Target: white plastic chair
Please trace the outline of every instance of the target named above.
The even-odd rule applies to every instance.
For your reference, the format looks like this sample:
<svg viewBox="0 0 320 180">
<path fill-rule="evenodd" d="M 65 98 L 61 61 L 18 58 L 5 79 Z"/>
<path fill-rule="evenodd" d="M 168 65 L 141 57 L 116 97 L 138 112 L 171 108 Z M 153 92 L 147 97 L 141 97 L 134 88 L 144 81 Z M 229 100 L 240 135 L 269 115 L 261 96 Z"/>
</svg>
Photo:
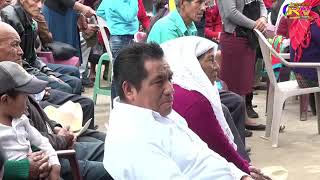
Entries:
<svg viewBox="0 0 320 180">
<path fill-rule="evenodd" d="M 106 93 L 109 94 L 111 94 L 111 85 L 113 72 L 113 58 L 112 54 L 108 37 L 105 28 L 108 28 L 106 21 L 101 17 L 97 16 L 97 22 L 100 30 L 104 45 L 107 51 L 107 52 L 102 55 L 103 56 L 108 55 L 109 59 L 108 58 L 109 63 L 108 76 L 107 81 L 107 85 L 108 83 L 110 87 L 108 87 L 104 90 L 102 91 L 110 91 L 110 93 Z M 96 77 L 96 79 L 95 86 L 99 86 L 100 89 L 100 77 Z M 103 63 L 104 59 L 100 57 L 98 65 L 101 67 Z M 93 98 L 95 102 L 97 94 L 97 93 L 94 92 L 94 96 Z M 113 103 L 110 103 L 109 109 L 109 113 L 110 112 L 112 108 L 111 105 Z M 106 127 L 107 129 L 107 125 L 106 123 Z M 101 74 L 101 72 L 98 73 Z M 97 87 L 93 88 L 96 89 L 96 88 Z"/>
<path fill-rule="evenodd" d="M 290 62 L 286 61 L 283 57 L 288 58 L 288 54 L 280 54 L 275 51 L 261 32 L 255 29 L 255 32 L 258 38 L 265 65 L 266 70 L 270 81 L 268 101 L 268 107 L 265 136 L 267 139 L 271 135 L 272 147 L 278 147 L 279 131 L 281 121 L 282 109 L 284 103 L 287 98 L 294 96 L 313 93 L 316 93 L 316 104 L 318 119 L 318 134 L 320 134 L 320 121 L 319 110 L 320 87 L 300 88 L 296 80 L 292 80 L 283 82 L 277 82 L 272 68 L 271 59 L 271 54 L 275 56 L 280 59 L 281 63 L 288 67 L 311 68 L 316 68 L 317 70 L 319 85 L 320 83 L 320 63 L 300 63 Z"/>
<path fill-rule="evenodd" d="M 108 28 L 106 21 L 101 17 L 99 16 L 97 16 L 97 20 L 99 28 L 101 32 L 102 38 L 108 54 L 111 60 L 112 63 L 113 61 L 113 57 L 111 51 L 110 44 L 108 39 L 107 34 L 105 30 L 105 28 Z"/>
</svg>

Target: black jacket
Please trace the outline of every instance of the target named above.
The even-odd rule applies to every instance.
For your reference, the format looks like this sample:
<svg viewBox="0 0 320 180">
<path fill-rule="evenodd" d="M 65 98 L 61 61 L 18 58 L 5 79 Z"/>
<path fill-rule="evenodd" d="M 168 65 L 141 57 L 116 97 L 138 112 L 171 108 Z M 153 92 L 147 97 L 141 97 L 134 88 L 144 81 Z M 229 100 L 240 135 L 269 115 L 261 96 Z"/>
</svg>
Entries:
<svg viewBox="0 0 320 180">
<path fill-rule="evenodd" d="M 67 149 L 68 144 L 67 143 L 66 139 L 62 136 L 57 135 L 53 133 L 53 132 L 54 127 L 63 127 L 55 121 L 49 119 L 46 114 L 36 101 L 30 96 L 28 97 L 27 108 L 28 106 L 27 111 L 26 115 L 27 115 L 30 121 L 30 124 L 34 126 L 43 136 L 48 138 L 50 143 L 56 151 L 57 150 L 62 150 Z"/>
<path fill-rule="evenodd" d="M 35 49 L 36 38 L 37 38 L 36 26 L 34 22 L 27 14 L 21 6 L 18 4 L 14 6 L 10 5 L 2 9 L 0 13 L 3 22 L 10 24 L 18 33 L 20 37 L 21 41 L 20 45 L 24 53 L 23 57 L 25 62 L 23 63 L 26 70 L 30 73 L 35 75 L 40 72 L 44 73 L 47 75 L 54 75 L 55 73 L 43 63 L 39 57 L 37 57 Z"/>
</svg>

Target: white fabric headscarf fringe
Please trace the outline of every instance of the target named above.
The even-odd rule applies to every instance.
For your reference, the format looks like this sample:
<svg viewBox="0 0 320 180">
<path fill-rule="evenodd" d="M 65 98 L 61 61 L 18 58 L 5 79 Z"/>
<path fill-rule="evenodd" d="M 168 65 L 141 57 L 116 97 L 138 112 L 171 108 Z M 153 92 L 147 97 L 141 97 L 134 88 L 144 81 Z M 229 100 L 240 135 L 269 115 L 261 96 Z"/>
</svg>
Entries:
<svg viewBox="0 0 320 180">
<path fill-rule="evenodd" d="M 161 46 L 164 52 L 165 60 L 169 63 L 170 68 L 173 72 L 173 83 L 178 85 L 184 89 L 197 91 L 207 98 L 211 105 L 217 119 L 226 136 L 227 136 L 230 144 L 237 150 L 233 135 L 227 123 L 222 110 L 220 98 L 218 90 L 215 84 L 214 87 L 211 82 L 207 76 L 202 69 L 197 57 L 207 52 L 211 49 L 215 52 L 217 49 L 217 44 L 211 41 L 201 37 L 193 36 L 187 36 L 164 42 Z"/>
</svg>

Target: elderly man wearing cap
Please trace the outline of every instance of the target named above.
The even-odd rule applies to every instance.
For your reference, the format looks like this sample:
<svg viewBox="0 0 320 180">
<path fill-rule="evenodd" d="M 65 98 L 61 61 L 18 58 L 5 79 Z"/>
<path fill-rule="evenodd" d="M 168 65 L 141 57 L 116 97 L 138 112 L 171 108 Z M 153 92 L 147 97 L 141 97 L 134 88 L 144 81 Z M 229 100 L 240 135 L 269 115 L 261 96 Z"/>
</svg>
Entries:
<svg viewBox="0 0 320 180">
<path fill-rule="evenodd" d="M 29 75 L 22 67 L 15 63 L 7 61 L 0 62 L 0 85 L 1 83 L 0 92 L 0 142 L 9 160 L 18 160 L 27 159 L 28 153 L 32 151 L 31 144 L 36 146 L 44 151 L 49 157 L 48 164 L 49 162 L 49 172 L 48 176 L 50 180 L 59 179 L 60 175 L 60 165 L 59 160 L 55 151 L 49 142 L 47 138 L 43 137 L 38 130 L 31 126 L 27 117 L 24 113 L 27 107 L 27 94 L 35 94 L 41 92 L 47 85 L 46 81 L 39 80 L 33 76 Z M 44 176 L 39 178 L 45 178 Z"/>
<path fill-rule="evenodd" d="M 74 144 L 74 146 L 79 161 L 80 171 L 84 178 L 89 177 L 96 179 L 108 179 L 109 177 L 108 173 L 105 171 L 101 162 L 102 161 L 104 148 L 103 145 L 104 143 L 99 140 L 92 142 L 95 138 L 90 136 L 89 137 L 90 133 L 82 137 L 78 137 L 77 141 L 84 141 L 82 142 L 73 142 L 73 135 L 60 126 L 56 122 L 49 120 L 45 113 L 35 100 L 29 96 L 27 104 L 28 106 L 28 117 L 30 118 L 31 122 L 44 136 L 48 138 L 50 142 L 56 150 L 66 149 Z M 14 29 L 10 25 L 0 22 L 0 37 L 2 33 L 6 33 L 8 37 L 8 41 L 5 41 L 8 49 L 2 49 L 3 45 L 3 41 L 0 41 L 0 61 L 5 58 L 9 59 L 15 62 L 21 63 L 21 56 L 22 52 L 19 45 L 20 39 L 18 35 Z M 69 163 L 61 162 L 62 168 L 62 176 L 68 176 L 70 169 Z M 100 136 L 105 133 L 95 132 Z M 60 132 L 55 130 L 60 129 Z M 3 54 L 4 51 L 7 54 Z"/>
<path fill-rule="evenodd" d="M 27 0 L 20 0 L 14 5 L 9 5 L 3 8 L 0 13 L 3 22 L 7 23 L 14 27 L 19 34 L 21 41 L 20 45 L 24 53 L 23 56 L 23 66 L 29 73 L 34 75 L 38 78 L 49 82 L 48 86 L 54 89 L 58 89 L 65 92 L 76 94 L 81 94 L 81 89 L 82 87 L 78 68 L 70 65 L 52 64 L 48 63 L 48 64 L 43 63 L 41 59 L 37 55 L 35 50 L 36 40 L 36 34 L 37 26 L 32 19 L 39 14 L 42 6 L 43 1 Z"/>
<path fill-rule="evenodd" d="M 40 99 L 40 104 L 43 108 L 49 105 L 61 105 L 68 101 L 71 101 L 75 103 L 80 103 L 83 110 L 83 125 L 90 119 L 92 119 L 88 129 L 95 129 L 94 118 L 94 105 L 93 101 L 89 98 L 80 95 L 72 94 L 53 89 L 46 89 L 46 93 Z M 22 65 L 22 60 L 23 52 L 19 45 L 20 43 L 20 38 L 18 34 L 13 27 L 3 22 L 0 22 L 0 61 L 9 60 L 17 63 Z M 104 141 L 104 139 L 101 140 Z"/>
<path fill-rule="evenodd" d="M 43 97 L 43 101 L 39 102 L 43 108 L 49 105 L 61 105 L 68 101 L 71 101 L 76 103 L 80 103 L 83 110 L 83 125 L 90 119 L 92 119 L 88 129 L 95 129 L 94 120 L 94 104 L 92 100 L 83 96 L 75 94 L 68 93 L 53 89 L 52 90 L 46 89 L 47 93 Z M 20 37 L 14 37 L 15 34 L 19 36 L 17 32 L 10 26 L 5 23 L 3 23 L 1 17 L 0 18 L 0 57 L 0 61 L 8 60 L 16 62 L 22 65 L 22 59 L 23 53 L 22 49 L 18 50 L 17 43 L 21 43 Z M 0 10 L 10 4 L 12 0 L 0 0 Z M 14 31 L 16 33 L 10 33 L 10 31 Z M 34 67 L 33 70 L 37 71 Z"/>
</svg>

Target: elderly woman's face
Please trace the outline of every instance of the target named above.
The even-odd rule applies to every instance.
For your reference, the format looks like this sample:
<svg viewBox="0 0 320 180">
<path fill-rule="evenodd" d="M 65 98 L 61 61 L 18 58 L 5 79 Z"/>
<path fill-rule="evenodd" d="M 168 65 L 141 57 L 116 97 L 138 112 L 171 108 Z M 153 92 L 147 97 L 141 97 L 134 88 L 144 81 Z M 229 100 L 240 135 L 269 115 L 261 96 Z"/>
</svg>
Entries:
<svg viewBox="0 0 320 180">
<path fill-rule="evenodd" d="M 214 54 L 213 49 L 211 49 L 208 51 L 199 58 L 199 62 L 203 70 L 209 79 L 212 83 L 213 85 L 217 78 L 218 70 L 218 66 L 214 59 Z"/>
</svg>

